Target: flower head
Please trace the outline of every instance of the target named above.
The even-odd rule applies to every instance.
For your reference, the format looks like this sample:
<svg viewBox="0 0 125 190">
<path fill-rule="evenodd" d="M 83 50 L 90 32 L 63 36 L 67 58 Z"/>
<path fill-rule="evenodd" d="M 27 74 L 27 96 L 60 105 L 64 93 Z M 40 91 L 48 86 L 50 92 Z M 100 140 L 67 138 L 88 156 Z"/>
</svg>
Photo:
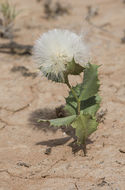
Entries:
<svg viewBox="0 0 125 190">
<path fill-rule="evenodd" d="M 89 54 L 87 46 L 82 41 L 81 37 L 74 33 L 67 30 L 54 29 L 54 30 L 47 31 L 49 32 L 43 34 L 36 42 L 34 48 L 34 56 L 38 64 L 39 68 L 43 74 L 44 75 L 49 79 L 60 82 L 65 82 L 65 77 L 63 76 L 67 73 L 68 74 L 79 74 L 87 64 L 89 60 Z"/>
</svg>

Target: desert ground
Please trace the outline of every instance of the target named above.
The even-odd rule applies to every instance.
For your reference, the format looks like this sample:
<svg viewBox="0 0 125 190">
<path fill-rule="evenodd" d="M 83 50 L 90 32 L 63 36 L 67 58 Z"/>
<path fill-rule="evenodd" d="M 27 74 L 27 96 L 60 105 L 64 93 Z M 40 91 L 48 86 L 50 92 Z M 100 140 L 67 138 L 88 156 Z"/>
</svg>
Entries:
<svg viewBox="0 0 125 190">
<path fill-rule="evenodd" d="M 81 150 L 79 150 L 74 146 L 72 138 L 60 128 L 54 128 L 42 123 L 36 121 L 41 118 L 57 118 L 55 109 L 60 106 L 65 104 L 65 98 L 68 94 L 68 90 L 65 84 L 59 84 L 49 81 L 38 73 L 36 65 L 31 55 L 21 54 L 9 52 L 0 48 L 0 190 L 125 190 L 125 42 L 124 38 L 125 20 L 125 2 L 122 0 L 60 0 L 60 5 L 68 7 L 68 13 L 61 15 L 58 14 L 51 18 L 46 17 L 44 9 L 44 0 L 39 1 L 35 0 L 13 0 L 12 3 L 16 5 L 17 10 L 21 10 L 15 21 L 14 27 L 18 29 L 15 33 L 14 42 L 24 45 L 34 45 L 35 40 L 39 38 L 40 35 L 49 30 L 55 28 L 67 29 L 83 35 L 91 50 L 92 61 L 100 65 L 99 72 L 99 77 L 101 82 L 100 93 L 102 100 L 100 111 L 106 112 L 102 122 L 98 125 L 98 130 L 90 136 L 87 146 L 87 156 L 84 157 Z M 9 39 L 0 38 L 0 44 L 8 43 Z M 89 13 L 88 6 L 92 6 Z M 80 76 L 77 81 L 81 81 Z M 53 0 L 53 6 L 56 1 Z M 70 80 L 74 81 L 72 76 Z"/>
</svg>

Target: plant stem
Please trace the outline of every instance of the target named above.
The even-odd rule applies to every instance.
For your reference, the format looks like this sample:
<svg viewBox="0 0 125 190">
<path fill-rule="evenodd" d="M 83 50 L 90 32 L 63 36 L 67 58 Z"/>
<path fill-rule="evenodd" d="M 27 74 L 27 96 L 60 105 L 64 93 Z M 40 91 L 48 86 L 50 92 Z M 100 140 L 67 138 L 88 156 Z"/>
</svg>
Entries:
<svg viewBox="0 0 125 190">
<path fill-rule="evenodd" d="M 80 115 L 80 101 L 75 92 L 71 86 L 68 79 L 68 76 L 65 77 L 65 82 L 69 88 L 72 92 L 72 93 L 75 98 L 77 102 L 77 114 Z"/>
<path fill-rule="evenodd" d="M 78 115 L 80 115 L 80 103 L 79 98 L 77 102 L 78 110 Z"/>
<path fill-rule="evenodd" d="M 72 92 L 72 93 L 75 98 L 77 102 L 77 114 L 80 115 L 80 103 L 81 103 L 75 92 L 71 86 L 68 79 L 68 77 L 66 74 L 65 78 L 65 82 L 69 88 Z M 84 140 L 83 144 L 83 148 L 84 156 L 86 156 L 86 151 L 87 153 L 86 148 L 86 140 Z"/>
<path fill-rule="evenodd" d="M 84 155 L 85 157 L 87 152 L 86 149 L 86 139 L 83 144 L 83 149 Z"/>
</svg>

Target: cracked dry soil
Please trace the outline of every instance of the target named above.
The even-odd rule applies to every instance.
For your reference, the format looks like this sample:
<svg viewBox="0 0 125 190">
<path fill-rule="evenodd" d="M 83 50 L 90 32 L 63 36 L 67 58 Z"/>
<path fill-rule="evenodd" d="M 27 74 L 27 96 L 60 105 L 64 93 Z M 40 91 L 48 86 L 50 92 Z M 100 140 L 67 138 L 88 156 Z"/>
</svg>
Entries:
<svg viewBox="0 0 125 190">
<path fill-rule="evenodd" d="M 23 56 L 0 53 L 0 190 L 125 190 L 125 95 L 125 44 L 120 42 L 123 36 L 125 14 L 125 5 L 123 1 L 113 0 L 87 0 L 70 0 L 67 2 L 71 5 L 70 15 L 62 15 L 57 18 L 49 19 L 45 19 L 42 3 L 34 0 L 12 0 L 16 4 L 18 9 L 25 10 L 16 18 L 15 26 L 21 29 L 15 38 L 16 42 L 24 44 L 33 44 L 40 34 L 48 30 L 56 27 L 69 29 L 77 32 L 82 31 L 87 33 L 87 40 L 91 47 L 92 52 L 98 64 L 101 64 L 99 72 L 101 83 L 100 93 L 102 97 L 102 102 L 101 109 L 108 109 L 104 122 L 99 124 L 98 130 L 90 137 L 87 147 L 87 156 L 83 157 L 81 151 L 73 153 L 73 139 L 61 129 L 57 129 L 49 127 L 45 124 L 37 123 L 37 119 L 41 118 L 56 118 L 55 108 L 65 103 L 64 98 L 68 94 L 66 85 L 52 83 L 38 74 L 33 77 L 32 73 L 36 72 L 36 68 L 31 56 Z M 98 14 L 91 18 L 91 22 L 87 23 L 84 18 L 86 17 L 88 4 L 94 7 L 98 7 Z M 12 72 L 13 67 L 18 68 L 23 68 L 23 70 L 32 74 L 24 75 L 20 70 L 17 72 Z M 59 2 L 66 4 L 67 1 L 63 0 Z M 0 39 L 1 44 L 6 40 Z M 70 79 L 74 82 L 74 77 Z M 82 80 L 78 76 L 78 81 Z"/>
</svg>

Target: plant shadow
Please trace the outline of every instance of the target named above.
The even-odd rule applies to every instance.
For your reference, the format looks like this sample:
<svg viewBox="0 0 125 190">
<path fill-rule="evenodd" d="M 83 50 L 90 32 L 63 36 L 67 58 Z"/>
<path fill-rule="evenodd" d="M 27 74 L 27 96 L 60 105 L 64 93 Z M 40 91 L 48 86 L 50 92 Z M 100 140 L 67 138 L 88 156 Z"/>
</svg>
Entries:
<svg viewBox="0 0 125 190">
<path fill-rule="evenodd" d="M 37 73 L 35 72 L 30 72 L 29 69 L 23 66 L 14 66 L 11 68 L 11 72 L 16 73 L 16 72 L 21 73 L 22 76 L 25 77 L 32 77 L 33 79 L 37 77 Z"/>
<path fill-rule="evenodd" d="M 45 132 L 46 132 L 50 131 L 54 133 L 59 129 L 61 129 L 63 133 L 64 133 L 68 136 L 66 137 L 60 138 L 44 141 L 37 142 L 35 145 L 38 146 L 38 145 L 47 146 L 47 150 L 49 149 L 50 153 L 53 147 L 55 147 L 59 146 L 64 145 L 67 143 L 67 146 L 70 146 L 72 149 L 72 153 L 74 154 L 81 150 L 83 150 L 83 146 L 81 144 L 81 146 L 77 144 L 77 137 L 75 135 L 75 129 L 74 129 L 70 126 L 67 127 L 63 126 L 59 127 L 61 128 L 51 126 L 50 127 L 49 122 L 38 122 L 39 119 L 44 119 L 48 120 L 50 119 L 54 119 L 58 118 L 58 115 L 61 115 L 63 117 L 59 112 L 57 115 L 57 110 L 61 110 L 60 107 L 56 109 L 50 109 L 44 108 L 46 109 L 40 109 L 36 110 L 31 113 L 29 118 L 29 122 L 33 127 L 34 129 L 43 130 Z M 86 144 L 90 144 L 94 142 L 89 139 L 88 139 L 86 143 Z M 69 140 L 73 139 L 73 141 L 72 142 Z"/>
<path fill-rule="evenodd" d="M 32 127 L 33 125 L 33 129 L 43 130 L 45 132 L 49 131 L 54 132 L 55 132 L 59 129 L 57 127 L 53 127 L 49 125 L 49 122 L 38 122 L 38 120 L 43 119 L 49 120 L 50 119 L 55 119 L 57 118 L 55 110 L 46 108 L 44 109 L 38 109 L 32 112 L 29 117 L 29 122 Z"/>
<path fill-rule="evenodd" d="M 69 137 L 66 137 L 55 139 L 44 141 L 37 142 L 35 145 L 38 145 L 47 146 L 47 150 L 49 149 L 51 153 L 53 147 L 55 147 L 60 146 L 65 144 L 73 138 L 74 140 L 66 145 L 72 148 L 72 153 L 74 154 L 80 151 L 80 150 L 84 150 L 84 149 L 83 145 L 79 145 L 78 146 L 77 141 L 76 137 L 75 139 L 71 136 L 67 136 Z M 89 144 L 93 143 L 93 140 L 92 142 L 89 138 L 86 143 L 86 145 Z"/>
</svg>

